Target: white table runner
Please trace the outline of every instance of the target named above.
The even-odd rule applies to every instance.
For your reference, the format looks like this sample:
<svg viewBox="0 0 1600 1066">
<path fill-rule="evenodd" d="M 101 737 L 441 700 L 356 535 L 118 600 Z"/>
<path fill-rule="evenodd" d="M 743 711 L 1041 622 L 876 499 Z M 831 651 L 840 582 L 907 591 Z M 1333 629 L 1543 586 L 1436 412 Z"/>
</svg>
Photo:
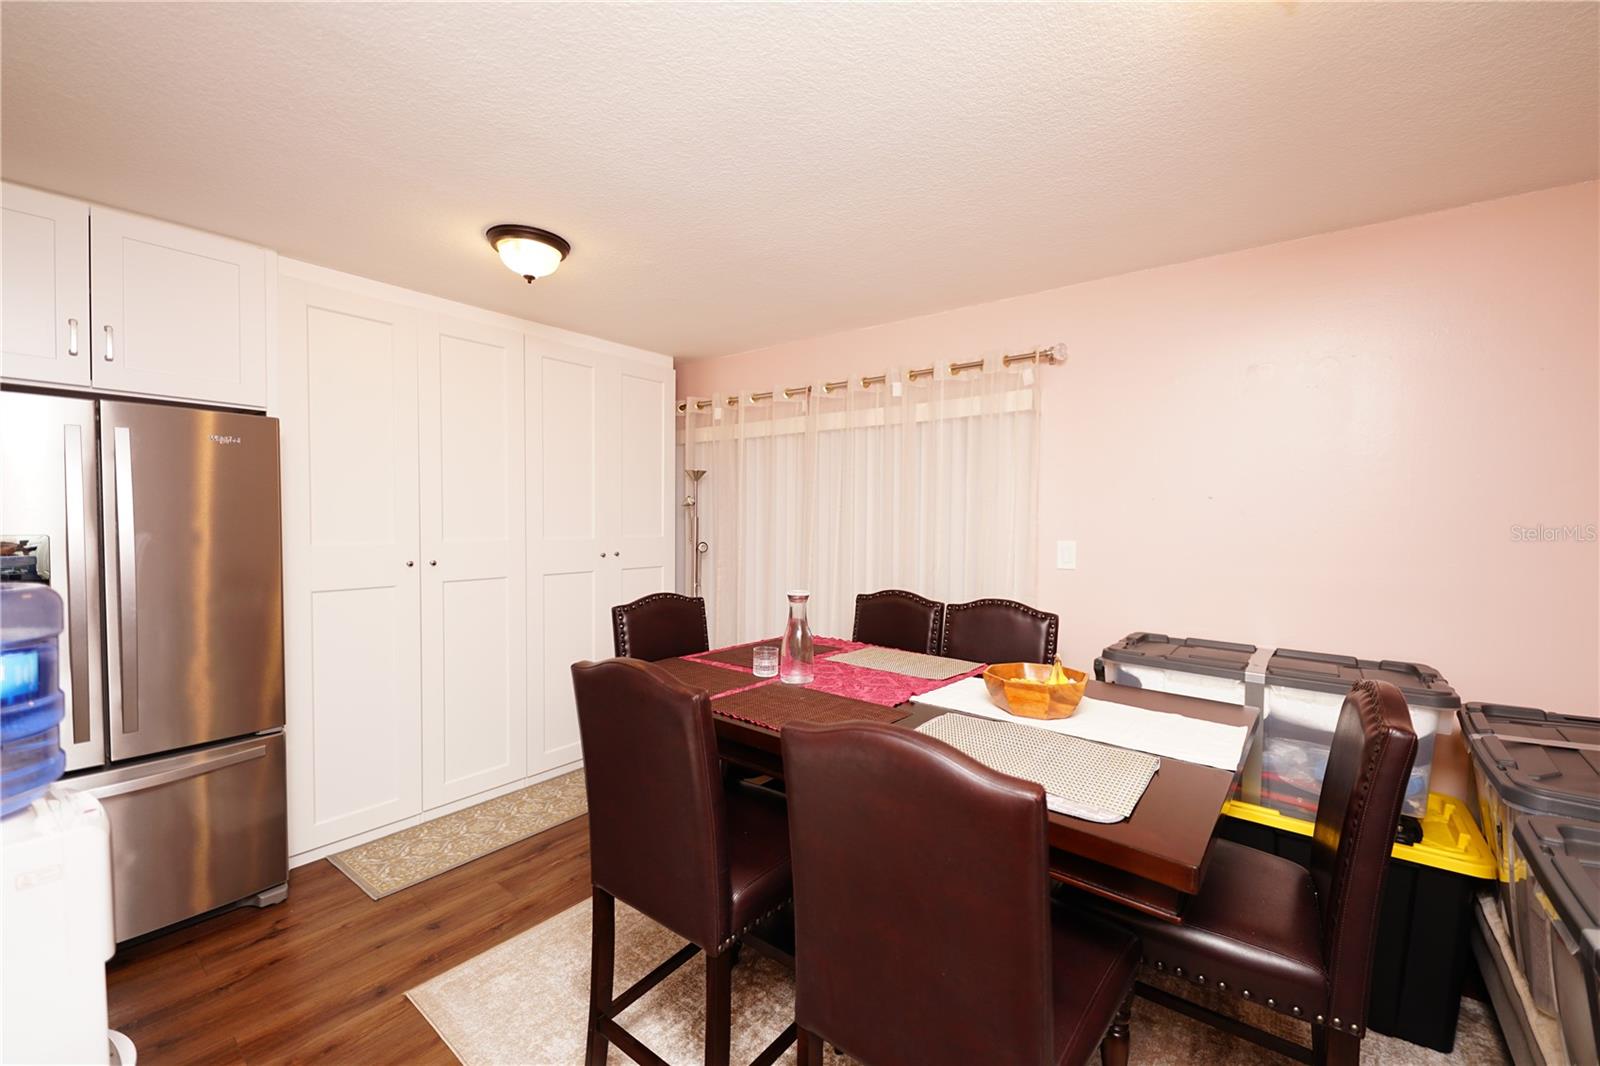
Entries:
<svg viewBox="0 0 1600 1066">
<path fill-rule="evenodd" d="M 913 702 L 1077 737 L 1088 740 L 1231 771 L 1240 765 L 1249 732 L 1247 728 L 1155 711 L 1085 696 L 1072 717 L 1050 721 L 1014 717 L 991 702 L 982 677 L 971 677 L 911 698 Z"/>
</svg>

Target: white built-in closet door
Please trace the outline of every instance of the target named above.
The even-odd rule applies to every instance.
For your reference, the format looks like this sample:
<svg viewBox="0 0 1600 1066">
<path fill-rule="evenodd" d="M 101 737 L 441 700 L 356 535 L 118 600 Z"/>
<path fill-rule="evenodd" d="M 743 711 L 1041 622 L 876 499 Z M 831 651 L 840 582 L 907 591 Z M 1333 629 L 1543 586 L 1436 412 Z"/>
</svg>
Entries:
<svg viewBox="0 0 1600 1066">
<path fill-rule="evenodd" d="M 612 418 L 615 372 L 604 357 L 529 334 L 526 338 L 528 357 L 527 407 L 530 424 L 528 496 L 530 573 L 528 642 L 529 700 L 529 773 L 540 772 L 581 758 L 570 668 L 574 662 L 611 656 L 608 615 L 616 594 L 617 577 L 610 538 L 616 523 L 617 493 L 607 474 L 615 469 L 615 437 Z"/>
<path fill-rule="evenodd" d="M 290 853 L 302 852 L 421 812 L 420 729 L 418 484 L 417 475 L 417 328 L 410 310 L 285 278 L 281 289 L 282 453 L 289 770 Z"/>
<path fill-rule="evenodd" d="M 525 599 L 526 595 L 524 391 L 523 337 L 517 332 L 441 319 L 423 337 L 419 369 L 421 422 L 419 452 L 422 496 L 423 781 L 425 806 L 431 808 L 522 778 L 526 765 Z"/>
<path fill-rule="evenodd" d="M 671 472 L 674 459 L 674 385 L 672 368 L 622 362 L 617 365 L 615 398 L 618 471 L 615 482 L 619 489 L 617 537 L 612 541 L 620 580 L 619 603 L 652 593 L 675 588 L 674 513 L 675 483 Z"/>
</svg>

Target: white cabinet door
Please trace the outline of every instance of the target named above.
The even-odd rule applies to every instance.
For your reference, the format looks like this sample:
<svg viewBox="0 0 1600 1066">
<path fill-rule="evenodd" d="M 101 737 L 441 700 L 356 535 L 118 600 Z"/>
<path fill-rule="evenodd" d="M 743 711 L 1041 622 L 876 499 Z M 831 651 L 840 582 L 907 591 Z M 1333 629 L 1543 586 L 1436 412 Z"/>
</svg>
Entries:
<svg viewBox="0 0 1600 1066">
<path fill-rule="evenodd" d="M 540 772 L 582 757 L 569 667 L 575 662 L 612 656 L 611 607 L 635 598 L 674 587 L 675 569 L 672 542 L 673 371 L 566 346 L 529 333 L 526 338 L 528 363 L 529 773 Z"/>
<path fill-rule="evenodd" d="M 417 324 L 408 309 L 285 278 L 281 289 L 282 440 L 290 838 L 290 853 L 298 853 L 420 813 L 422 807 L 418 477 Z"/>
<path fill-rule="evenodd" d="M 670 368 L 618 361 L 614 396 L 617 474 L 602 481 L 617 491 L 617 529 L 610 542 L 619 573 L 618 604 L 675 587 L 674 517 L 676 490 L 672 469 L 674 458 L 674 371 Z"/>
<path fill-rule="evenodd" d="M 617 575 L 608 536 L 615 525 L 616 493 L 603 477 L 616 466 L 607 397 L 613 393 L 614 371 L 601 356 L 527 334 L 527 344 L 529 617 L 527 654 L 529 773 L 540 772 L 578 759 L 581 755 L 570 668 L 573 663 L 612 655 L 608 610 L 615 601 Z"/>
<path fill-rule="evenodd" d="M 525 474 L 523 339 L 518 332 L 440 318 L 423 336 L 419 365 L 422 576 L 423 784 L 425 808 L 432 808 L 522 778 L 527 762 Z"/>
<path fill-rule="evenodd" d="M 0 292 L 3 296 L 3 315 L 0 319 L 0 374 L 8 379 L 87 387 L 90 381 L 89 209 L 86 203 L 7 183 L 0 186 Z"/>
<path fill-rule="evenodd" d="M 226 238 L 95 206 L 90 217 L 90 271 L 94 305 L 92 379 L 97 388 L 142 395 L 259 408 L 266 406 L 266 252 L 260 248 Z"/>
</svg>

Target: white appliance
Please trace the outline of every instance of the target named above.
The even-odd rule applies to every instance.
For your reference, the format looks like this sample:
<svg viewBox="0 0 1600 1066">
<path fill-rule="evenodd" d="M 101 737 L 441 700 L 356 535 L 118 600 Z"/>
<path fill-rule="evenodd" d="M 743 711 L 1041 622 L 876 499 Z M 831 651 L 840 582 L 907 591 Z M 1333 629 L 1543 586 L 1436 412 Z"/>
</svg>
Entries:
<svg viewBox="0 0 1600 1066">
<path fill-rule="evenodd" d="M 44 798 L 1 822 L 3 889 L 0 893 L 0 1001 L 4 1024 L 0 1026 L 0 1060 L 7 1064 L 105 1064 L 109 1057 L 105 964 L 114 951 L 109 818 L 97 798 L 56 786 Z"/>
</svg>

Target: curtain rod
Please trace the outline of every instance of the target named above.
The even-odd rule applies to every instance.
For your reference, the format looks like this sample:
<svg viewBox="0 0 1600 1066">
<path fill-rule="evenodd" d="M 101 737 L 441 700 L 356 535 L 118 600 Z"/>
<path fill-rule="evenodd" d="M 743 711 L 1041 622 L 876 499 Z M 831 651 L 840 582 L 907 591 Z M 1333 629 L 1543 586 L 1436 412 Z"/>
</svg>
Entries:
<svg viewBox="0 0 1600 1066">
<path fill-rule="evenodd" d="M 1063 345 L 1058 344 L 1006 355 L 1002 359 L 1002 364 L 1007 367 L 1020 363 L 1034 363 L 1038 365 L 1057 365 L 1064 362 Z M 986 364 L 982 359 L 948 364 L 951 375 L 967 371 L 980 369 Z M 800 395 L 810 396 L 814 386 L 807 385 L 782 389 L 785 400 Z M 935 375 L 932 366 L 910 370 L 907 374 L 908 381 Z M 863 387 L 886 384 L 887 373 L 861 377 Z M 821 386 L 827 394 L 849 386 L 849 380 L 828 381 Z M 751 401 L 770 400 L 774 398 L 774 390 L 748 394 Z M 696 410 L 706 410 L 714 401 L 703 399 L 696 402 Z M 740 401 L 736 394 L 727 398 L 727 406 L 737 406 Z M 686 413 L 688 402 L 680 402 L 677 406 L 678 413 Z"/>
</svg>

